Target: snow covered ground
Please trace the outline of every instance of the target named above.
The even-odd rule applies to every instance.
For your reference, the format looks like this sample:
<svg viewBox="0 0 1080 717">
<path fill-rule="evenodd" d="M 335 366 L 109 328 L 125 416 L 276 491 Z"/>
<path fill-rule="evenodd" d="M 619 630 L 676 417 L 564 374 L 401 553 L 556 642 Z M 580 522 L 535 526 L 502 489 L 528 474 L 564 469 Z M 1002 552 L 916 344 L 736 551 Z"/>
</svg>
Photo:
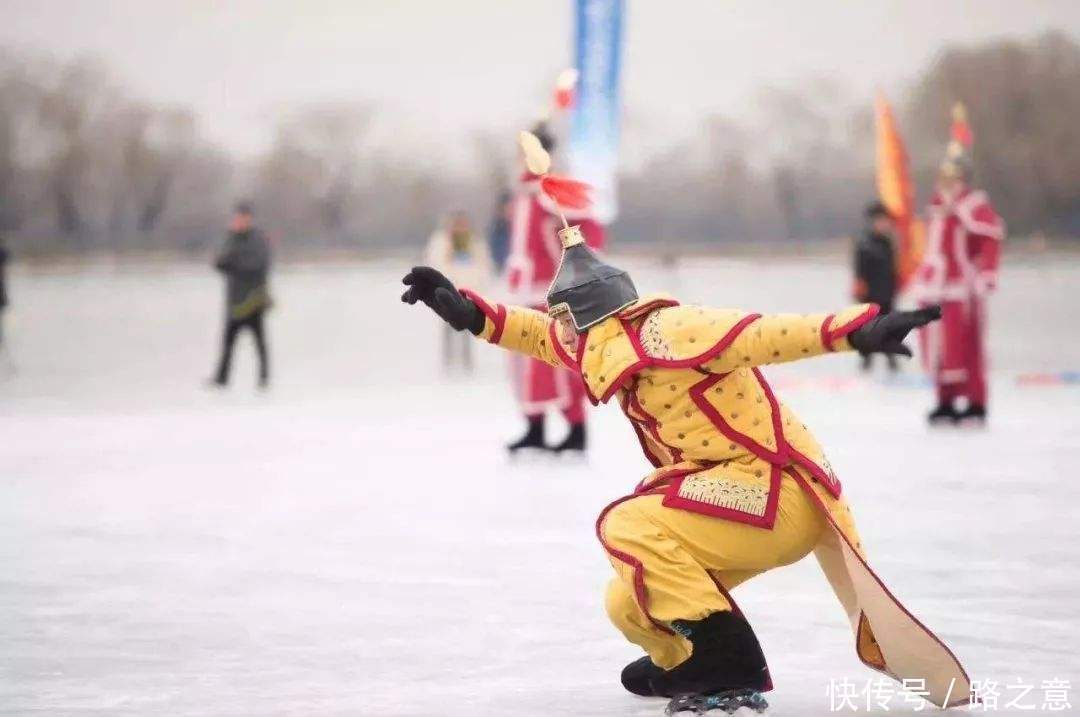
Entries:
<svg viewBox="0 0 1080 717">
<path fill-rule="evenodd" d="M 498 351 L 477 345 L 479 368 L 471 379 L 443 375 L 437 363 L 438 328 L 433 318 L 397 302 L 404 265 L 387 262 L 343 267 L 285 267 L 275 279 L 279 304 L 270 323 L 276 382 L 268 394 L 255 393 L 250 344 L 242 338 L 231 391 L 203 390 L 216 348 L 220 293 L 217 278 L 200 267 L 16 270 L 0 373 L 0 715 L 660 715 L 664 703 L 631 698 L 618 685 L 618 670 L 638 653 L 605 620 L 601 593 L 611 571 L 593 535 L 594 517 L 607 502 L 628 492 L 648 467 L 614 406 L 593 411 L 590 463 L 508 463 L 500 446 L 521 430 Z M 901 599 L 952 646 L 975 678 L 1001 682 L 998 714 L 1022 714 L 1004 706 L 1020 694 L 1006 683 L 1036 686 L 1021 703 L 1043 706 L 1042 680 L 1070 679 L 1070 714 L 1080 713 L 1078 520 L 1080 447 L 1080 386 L 1017 386 L 1017 372 L 1080 369 L 1080 329 L 1074 297 L 1080 274 L 1075 262 L 1048 261 L 1007 269 L 993 310 L 993 422 L 985 431 L 930 432 L 922 422 L 932 398 L 910 365 L 902 382 L 855 378 L 850 355 L 767 370 L 825 445 L 853 504 L 873 563 Z M 859 664 L 840 608 L 812 559 L 746 583 L 735 594 L 761 636 L 777 682 L 772 714 L 796 717 L 830 714 L 829 683 L 847 678 L 861 691 L 873 675 Z M 845 304 L 842 263 L 788 259 L 750 270 L 749 262 L 685 261 L 671 272 L 644 262 L 630 262 L 640 288 L 674 291 L 686 300 L 767 310 L 824 310 Z M 915 705 L 896 698 L 891 712 L 914 712 Z"/>
</svg>

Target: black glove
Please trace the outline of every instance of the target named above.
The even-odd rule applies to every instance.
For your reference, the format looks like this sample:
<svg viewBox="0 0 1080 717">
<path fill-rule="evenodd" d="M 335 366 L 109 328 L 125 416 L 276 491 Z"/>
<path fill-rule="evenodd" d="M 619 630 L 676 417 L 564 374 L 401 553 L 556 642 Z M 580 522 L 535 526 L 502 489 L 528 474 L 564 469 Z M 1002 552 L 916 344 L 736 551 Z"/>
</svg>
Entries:
<svg viewBox="0 0 1080 717">
<path fill-rule="evenodd" d="M 452 327 L 456 330 L 468 329 L 475 335 L 480 335 L 486 322 L 484 315 L 474 302 L 461 295 L 451 281 L 432 267 L 420 266 L 412 269 L 401 281 L 410 287 L 401 297 L 402 301 L 411 305 L 421 301 L 430 308 Z"/>
<path fill-rule="evenodd" d="M 941 318 L 942 314 L 940 306 L 931 306 L 914 311 L 898 311 L 875 317 L 847 336 L 850 345 L 862 355 L 878 352 L 912 357 L 912 351 L 902 343 L 904 339 L 911 330 Z"/>
</svg>

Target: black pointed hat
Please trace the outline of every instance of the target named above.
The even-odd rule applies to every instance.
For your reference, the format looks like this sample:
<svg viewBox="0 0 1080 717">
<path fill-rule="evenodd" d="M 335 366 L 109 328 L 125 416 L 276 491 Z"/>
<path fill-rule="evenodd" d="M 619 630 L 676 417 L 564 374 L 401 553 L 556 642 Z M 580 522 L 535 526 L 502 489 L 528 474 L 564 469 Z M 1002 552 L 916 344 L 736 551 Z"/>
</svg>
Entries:
<svg viewBox="0 0 1080 717">
<path fill-rule="evenodd" d="M 571 226 L 558 231 L 563 247 L 563 253 L 558 270 L 548 292 L 549 315 L 555 316 L 567 311 L 576 329 L 580 334 L 638 300 L 638 294 L 627 272 L 602 261 L 586 244 L 578 226 Z"/>
</svg>

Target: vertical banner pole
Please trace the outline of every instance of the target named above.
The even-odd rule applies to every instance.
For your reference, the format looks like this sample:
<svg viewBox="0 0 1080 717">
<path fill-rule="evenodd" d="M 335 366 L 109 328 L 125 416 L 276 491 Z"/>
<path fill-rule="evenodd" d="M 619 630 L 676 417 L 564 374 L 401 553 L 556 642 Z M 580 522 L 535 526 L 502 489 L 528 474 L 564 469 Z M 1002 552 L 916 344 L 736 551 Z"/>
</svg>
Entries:
<svg viewBox="0 0 1080 717">
<path fill-rule="evenodd" d="M 576 99 L 571 124 L 569 162 L 572 176 L 593 185 L 594 215 L 598 221 L 607 225 L 617 216 L 616 178 L 621 101 L 620 94 L 621 50 L 625 9 L 625 0 L 575 0 L 575 63 L 579 74 Z"/>
</svg>

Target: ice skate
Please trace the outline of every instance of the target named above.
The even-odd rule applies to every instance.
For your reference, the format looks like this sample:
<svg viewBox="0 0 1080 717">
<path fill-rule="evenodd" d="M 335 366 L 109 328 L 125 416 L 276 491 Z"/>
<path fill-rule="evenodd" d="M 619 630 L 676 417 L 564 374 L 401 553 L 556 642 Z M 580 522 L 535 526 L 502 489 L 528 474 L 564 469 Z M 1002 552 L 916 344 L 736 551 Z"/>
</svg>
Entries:
<svg viewBox="0 0 1080 717">
<path fill-rule="evenodd" d="M 957 413 L 956 420 L 958 424 L 969 427 L 980 427 L 985 426 L 987 418 L 986 410 L 984 406 L 971 404 L 964 411 Z"/>
<path fill-rule="evenodd" d="M 568 433 L 564 440 L 551 448 L 554 453 L 561 456 L 584 458 L 587 446 L 585 426 L 582 422 L 576 424 L 572 424 Z"/>
<path fill-rule="evenodd" d="M 628 664 L 623 670 L 620 677 L 623 687 L 630 693 L 644 697 L 670 697 L 670 694 L 659 694 L 655 692 L 651 684 L 652 680 L 659 677 L 663 674 L 663 670 L 652 662 L 651 658 L 646 655 Z"/>
<path fill-rule="evenodd" d="M 548 455 L 552 449 L 545 443 L 545 425 L 543 416 L 528 418 L 528 427 L 525 433 L 521 438 L 506 447 L 512 457 L 522 457 L 532 455 Z"/>
<path fill-rule="evenodd" d="M 948 425 L 953 425 L 957 423 L 960 415 L 951 403 L 941 403 L 928 415 L 927 420 L 931 426 Z"/>
<path fill-rule="evenodd" d="M 669 703 L 665 711 L 665 715 L 717 715 L 724 714 L 745 717 L 765 714 L 768 708 L 768 704 L 763 695 L 755 690 L 743 689 L 708 695 L 685 695 L 673 698 Z"/>
<path fill-rule="evenodd" d="M 768 671 L 760 645 L 749 624 L 742 616 L 729 611 L 714 613 L 699 621 L 676 621 L 672 625 L 674 630 L 688 639 L 693 646 L 692 655 L 681 664 L 650 679 L 649 683 L 655 695 L 719 695 L 737 691 L 761 691 L 768 683 Z"/>
</svg>

